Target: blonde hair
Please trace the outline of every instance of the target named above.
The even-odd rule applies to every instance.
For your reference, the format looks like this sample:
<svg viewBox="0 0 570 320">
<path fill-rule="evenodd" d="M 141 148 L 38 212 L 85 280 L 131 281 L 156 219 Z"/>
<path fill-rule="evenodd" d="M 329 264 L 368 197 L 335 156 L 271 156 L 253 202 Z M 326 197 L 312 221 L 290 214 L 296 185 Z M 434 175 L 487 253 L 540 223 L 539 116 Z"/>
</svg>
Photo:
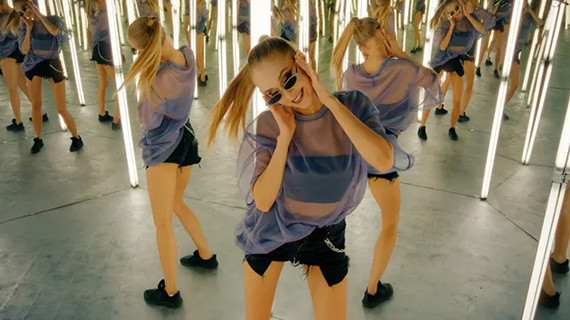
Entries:
<svg viewBox="0 0 570 320">
<path fill-rule="evenodd" d="M 391 11 L 390 0 L 380 0 L 381 4 L 385 6 L 384 7 L 382 10 L 383 11 L 378 12 L 378 16 L 373 18 L 377 19 L 378 22 L 382 24 L 382 23 L 387 22 L 389 15 Z"/>
<path fill-rule="evenodd" d="M 166 38 L 165 33 L 159 22 L 158 18 L 154 17 L 140 17 L 127 27 L 127 36 L 130 41 L 135 41 L 141 47 L 145 49 L 140 52 L 138 57 L 131 67 L 122 87 L 130 85 L 134 82 L 136 77 L 139 76 L 137 89 L 139 89 L 143 97 L 149 98 L 152 91 L 161 96 L 156 87 L 155 77 L 160 66 L 162 49 L 162 45 Z"/>
<path fill-rule="evenodd" d="M 291 13 L 294 15 L 297 15 L 297 9 L 296 5 L 295 0 L 286 0 L 285 3 L 289 5 Z"/>
<path fill-rule="evenodd" d="M 258 44 L 251 49 L 246 63 L 231 82 L 221 98 L 211 111 L 211 121 L 207 136 L 207 146 L 209 147 L 213 144 L 218 129 L 227 113 L 225 125 L 225 129 L 229 137 L 236 140 L 240 127 L 245 130 L 245 120 L 248 107 L 250 101 L 256 88 L 251 77 L 252 70 L 260 66 L 260 64 L 268 59 L 278 55 L 283 55 L 293 57 L 295 54 L 295 49 L 286 41 L 280 38 L 274 37 L 262 36 Z"/>
<path fill-rule="evenodd" d="M 281 11 L 277 6 L 273 5 L 272 8 L 272 12 L 273 16 L 277 22 L 281 22 L 284 21 L 284 17 Z"/>
<path fill-rule="evenodd" d="M 1 29 L 2 34 L 6 35 L 9 32 L 15 35 L 18 34 L 18 29 L 20 25 L 21 21 L 20 13 L 15 10 L 12 10 Z M 13 6 L 14 6 L 19 3 L 23 3 L 21 4 L 24 5 L 28 2 L 25 0 L 14 0 L 13 2 Z"/>
<path fill-rule="evenodd" d="M 343 72 L 342 67 L 342 63 L 349 45 L 351 39 L 360 47 L 367 41 L 375 36 L 380 26 L 377 20 L 369 17 L 360 19 L 354 16 L 346 26 L 334 49 L 333 49 L 331 61 L 331 70 L 335 73 L 336 79 L 337 90 L 342 90 L 342 78 Z"/>
<path fill-rule="evenodd" d="M 443 14 L 447 5 L 451 3 L 457 3 L 457 0 L 442 0 L 439 5 L 434 15 L 430 21 L 429 23 L 430 27 L 430 28 L 435 29 L 438 27 L 442 20 Z"/>
</svg>

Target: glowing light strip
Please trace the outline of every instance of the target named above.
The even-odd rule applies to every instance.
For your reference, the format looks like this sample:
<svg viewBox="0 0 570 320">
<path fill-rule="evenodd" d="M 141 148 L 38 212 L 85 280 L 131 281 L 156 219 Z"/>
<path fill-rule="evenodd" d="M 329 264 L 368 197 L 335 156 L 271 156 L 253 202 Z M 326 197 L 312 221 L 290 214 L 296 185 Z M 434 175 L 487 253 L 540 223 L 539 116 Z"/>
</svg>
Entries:
<svg viewBox="0 0 570 320">
<path fill-rule="evenodd" d="M 298 3 L 299 13 L 299 38 L 298 36 L 299 41 L 298 44 L 301 51 L 309 58 L 309 34 L 310 30 L 309 15 L 309 0 L 305 0 Z"/>
<path fill-rule="evenodd" d="M 322 23 L 323 31 L 324 33 L 325 28 L 326 20 L 323 15 L 323 20 L 321 23 L 321 17 L 318 12 L 318 6 L 317 9 L 317 30 L 318 34 L 317 35 L 317 39 L 315 43 L 315 58 L 316 64 L 315 69 L 318 74 L 319 59 L 320 55 L 320 40 L 321 36 L 322 36 L 318 26 Z M 317 1 L 321 7 L 321 11 L 324 16 L 324 4 L 322 0 L 318 0 L 314 3 L 317 5 Z"/>
<path fill-rule="evenodd" d="M 342 26 L 343 26 L 343 30 L 350 21 L 351 17 L 351 12 L 350 7 L 347 3 L 351 0 L 344 0 L 343 3 L 342 12 L 344 12 L 344 16 Z M 343 70 L 347 70 L 348 69 L 349 61 L 349 54 L 346 54 L 343 60 Z M 340 31 L 339 33 L 339 38 L 340 36 Z"/>
<path fill-rule="evenodd" d="M 533 32 L 531 48 L 525 71 L 523 82 L 521 89 L 522 92 L 525 92 L 528 86 L 531 71 L 534 60 L 539 57 L 534 55 L 537 49 L 537 45 L 540 35 L 540 28 L 538 28 Z M 546 7 L 546 3 L 549 1 L 541 1 L 540 9 L 538 14 L 539 18 L 543 19 Z M 533 84 L 536 79 L 536 72 L 538 69 L 538 65 L 537 65 L 533 80 Z M 528 100 L 527 105 L 530 105 L 530 95 Z"/>
<path fill-rule="evenodd" d="M 540 69 L 540 65 L 541 64 L 537 63 L 534 69 L 534 72 L 529 93 L 527 102 L 527 106 L 528 108 L 531 104 L 536 92 L 536 90 L 535 90 L 538 77 L 539 69 Z M 540 46 L 538 48 L 538 54 L 535 59 L 538 59 L 543 56 L 546 49 L 544 42 L 546 40 L 542 39 Z M 538 37 L 537 40 L 538 42 Z"/>
<path fill-rule="evenodd" d="M 8 5 L 13 8 L 13 4 L 12 0 L 7 0 Z"/>
<path fill-rule="evenodd" d="M 251 45 L 253 47 L 259 43 L 259 38 L 263 35 L 269 35 L 271 30 L 271 1 L 263 0 L 250 0 L 251 17 L 257 17 L 254 19 L 250 19 L 251 23 Z M 259 90 L 255 90 L 253 101 L 253 117 L 256 118 L 260 113 L 266 109 L 265 103 Z"/>
<path fill-rule="evenodd" d="M 138 14 L 138 5 L 136 5 L 134 1 L 127 0 L 126 2 L 127 12 L 127 17 L 129 25 L 134 22 L 137 18 Z M 137 101 L 141 100 L 140 99 L 140 92 L 137 88 L 136 93 Z M 135 79 L 135 86 L 138 88 L 139 77 L 137 76 Z M 133 54 L 133 63 L 138 58 L 138 54 Z"/>
<path fill-rule="evenodd" d="M 431 67 L 428 65 L 432 55 L 433 43 L 433 32 L 432 28 L 427 27 L 425 34 L 424 51 L 422 64 L 427 67 Z M 427 7 L 427 12 L 426 16 L 430 16 L 430 17 L 434 15 L 438 5 L 437 1 L 429 1 Z M 423 113 L 423 111 L 418 111 L 418 121 L 421 121 Z M 423 88 L 420 92 L 420 99 L 417 101 L 422 101 L 422 98 L 425 93 Z"/>
<path fill-rule="evenodd" d="M 70 14 L 69 0 L 63 0 L 64 13 L 66 26 L 71 34 L 69 38 L 69 46 L 71 53 L 72 62 L 74 71 L 75 81 L 80 105 L 85 106 L 85 101 L 83 89 L 81 81 L 81 77 L 79 65 L 75 40 L 75 35 L 73 32 L 72 20 L 69 14 Z"/>
<path fill-rule="evenodd" d="M 405 9 L 404 7 L 405 15 L 404 14 L 405 21 L 405 26 L 406 26 L 411 23 L 412 23 L 413 18 L 413 14 L 412 7 L 413 0 L 405 0 Z"/>
<path fill-rule="evenodd" d="M 89 47 L 87 31 L 88 24 L 87 21 L 88 18 L 85 10 L 80 10 L 81 30 L 82 37 L 83 41 L 83 51 L 87 51 Z"/>
<path fill-rule="evenodd" d="M 196 4 L 196 0 L 187 0 L 188 2 L 189 8 L 188 13 L 189 11 L 189 22 L 190 42 L 191 42 L 190 46 L 195 55 L 197 60 L 197 50 L 196 23 L 196 10 L 197 12 Z M 195 84 L 195 94 L 194 98 L 197 99 L 199 94 L 198 91 L 198 82 L 196 79 Z"/>
<path fill-rule="evenodd" d="M 180 0 L 171 0 L 172 10 L 172 20 L 173 31 L 172 29 L 173 37 L 173 45 L 175 49 L 178 49 L 180 45 L 179 43 L 180 35 Z"/>
<path fill-rule="evenodd" d="M 491 134 L 488 151 L 481 195 L 481 199 L 486 199 L 488 195 L 496 152 L 505 103 L 509 80 L 509 77 L 512 65 L 519 27 L 521 22 L 524 0 L 514 0 L 513 5 L 510 28 L 506 45 L 503 68 L 501 73 L 501 79 L 496 106 Z"/>
<path fill-rule="evenodd" d="M 116 18 L 119 36 L 119 41 L 120 39 L 121 46 L 125 44 L 124 33 L 122 22 L 122 17 L 119 13 L 118 15 L 117 13 Z M 120 0 L 115 0 L 116 6 L 117 7 L 121 7 L 120 2 Z"/>
<path fill-rule="evenodd" d="M 83 38 L 83 37 L 84 32 L 80 31 L 81 21 L 80 23 L 81 16 L 80 11 L 86 11 L 81 9 L 79 5 L 79 1 L 69 0 L 71 1 L 70 6 L 70 13 L 72 17 L 72 23 L 77 29 L 77 37 L 78 47 L 79 47 L 83 46 L 87 39 L 88 38 Z M 49 0 L 50 2 L 53 0 Z"/>
<path fill-rule="evenodd" d="M 335 10 L 334 27 L 333 49 L 335 47 L 340 36 L 340 27 L 341 23 L 340 22 L 341 4 L 344 0 L 337 0 L 335 1 L 335 5 L 334 12 Z"/>
<path fill-rule="evenodd" d="M 165 27 L 166 25 L 165 17 L 164 12 L 163 0 L 157 0 L 158 5 L 159 17 L 161 22 L 161 26 Z"/>
<path fill-rule="evenodd" d="M 357 9 L 357 15 L 359 18 L 363 18 L 368 16 L 368 0 L 358 0 Z M 364 58 L 360 50 L 357 50 L 356 55 L 356 63 L 359 64 L 363 63 L 364 59 Z"/>
<path fill-rule="evenodd" d="M 122 129 L 123 139 L 130 181 L 131 187 L 137 187 L 139 183 L 134 150 L 128 105 L 126 90 L 127 89 L 123 88 L 117 92 L 117 97 L 120 109 L 121 118 L 120 118 Z M 115 74 L 115 82 L 118 90 L 124 82 L 124 78 L 122 66 L 122 55 L 121 44 L 119 40 L 116 13 L 114 5 L 114 0 L 106 0 L 109 26 L 109 29 Z"/>
<path fill-rule="evenodd" d="M 562 131 L 558 149 L 559 150 L 557 154 L 555 162 L 555 166 L 557 169 L 561 169 L 565 167 L 568 160 L 568 150 L 570 150 L 570 100 L 569 98 L 564 124 Z"/>
<path fill-rule="evenodd" d="M 238 0 L 232 0 L 232 23 L 231 27 L 232 33 L 232 40 L 233 60 L 234 78 L 238 74 L 240 65 L 240 50 L 238 38 L 239 36 L 237 28 L 238 16 L 239 7 L 238 6 Z"/>
<path fill-rule="evenodd" d="M 535 98 L 531 107 L 533 111 L 537 108 L 536 116 L 529 119 L 529 125 L 523 150 L 522 161 L 523 165 L 529 163 L 541 118 L 542 113 L 551 75 L 554 55 L 564 15 L 565 4 L 561 3 L 555 4 L 553 1 L 553 9 L 550 18 L 548 19 L 546 28 L 548 28 L 547 38 L 545 46 L 547 48 L 545 54 L 542 59 L 540 64 L 541 70 L 546 70 L 545 77 L 538 79 Z M 538 100 L 538 105 L 536 104 Z"/>
<path fill-rule="evenodd" d="M 228 85 L 227 66 L 227 55 L 226 30 L 226 5 L 217 5 L 217 28 L 218 56 L 218 63 L 219 87 L 220 96 L 221 98 L 226 89 Z"/>
</svg>

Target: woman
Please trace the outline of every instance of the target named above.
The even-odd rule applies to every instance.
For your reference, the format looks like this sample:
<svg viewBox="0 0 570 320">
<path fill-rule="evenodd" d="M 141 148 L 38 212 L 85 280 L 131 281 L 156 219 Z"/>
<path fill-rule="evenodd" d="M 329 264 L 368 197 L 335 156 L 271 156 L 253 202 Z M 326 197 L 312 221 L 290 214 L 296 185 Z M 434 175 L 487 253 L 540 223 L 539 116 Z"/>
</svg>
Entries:
<svg viewBox="0 0 570 320">
<path fill-rule="evenodd" d="M 538 16 L 534 10 L 533 10 L 525 3 L 521 25 L 516 44 L 514 58 L 509 77 L 510 77 L 509 86 L 506 96 L 505 105 L 512 99 L 519 85 L 520 69 L 520 59 L 521 53 L 524 47 L 530 40 L 532 32 L 538 27 L 542 26 L 544 23 Z M 509 119 L 508 115 L 504 113 L 503 117 L 506 121 Z"/>
<path fill-rule="evenodd" d="M 19 87 L 29 100 L 31 99 L 26 84 L 26 79 L 21 67 L 25 57 L 20 50 L 18 44 L 18 34 L 9 32 L 11 31 L 6 29 L 6 33 L 0 31 L 0 69 L 2 70 L 9 94 L 11 106 L 14 116 L 11 124 L 6 127 L 7 130 L 16 132 L 25 130 L 24 125 L 22 121 L 20 109 L 20 98 L 18 92 Z M 8 4 L 5 0 L 0 0 L 0 26 L 4 25 L 13 9 Z"/>
<path fill-rule="evenodd" d="M 500 78 L 499 71 L 502 65 L 504 54 L 503 50 L 504 36 L 508 35 L 510 18 L 512 11 L 512 0 L 494 0 L 492 13 L 495 15 L 496 19 L 495 26 L 490 29 L 493 30 L 493 41 L 496 46 L 494 75 L 496 78 Z M 486 65 L 493 65 L 493 62 L 490 60 L 493 43 L 489 45 L 491 35 L 487 35 L 484 40 L 480 52 L 479 61 L 481 62 L 484 54 L 488 50 L 487 60 L 485 62 Z M 476 74 L 480 77 L 481 75 L 480 66 L 477 66 Z"/>
<path fill-rule="evenodd" d="M 353 18 L 345 28 L 332 54 L 331 69 L 336 71 L 337 89 L 358 90 L 371 98 L 380 113 L 380 121 L 385 127 L 387 133 L 396 137 L 414 122 L 418 110 L 423 110 L 437 106 L 442 100 L 442 94 L 437 73 L 413 61 L 398 47 L 394 35 L 390 35 L 374 18 Z M 392 285 L 379 281 L 385 271 L 395 246 L 400 212 L 400 190 L 399 175 L 396 170 L 385 171 L 381 173 L 373 168 L 368 169 L 368 182 L 373 195 L 381 208 L 382 216 L 382 229 L 375 246 L 374 259 L 370 280 L 362 302 L 365 307 L 372 308 L 389 299 L 393 293 Z M 342 63 L 352 38 L 365 58 L 363 64 L 350 66 L 343 74 Z"/>
<path fill-rule="evenodd" d="M 218 0 L 211 0 L 210 4 L 211 4 L 210 12 L 207 24 L 207 29 L 208 33 L 206 37 L 206 42 L 209 42 L 209 38 L 210 36 L 209 34 L 212 29 L 211 27 L 212 23 L 212 22 L 217 15 L 218 10 L 217 8 L 218 4 Z"/>
<path fill-rule="evenodd" d="M 241 33 L 244 39 L 245 45 L 246 54 L 249 54 L 251 47 L 251 41 L 250 20 L 250 0 L 238 0 L 238 17 L 237 26 L 238 38 Z"/>
<path fill-rule="evenodd" d="M 205 69 L 205 48 L 204 50 L 205 42 L 205 37 L 208 32 L 206 25 L 208 17 L 208 12 L 206 4 L 206 0 L 196 0 L 196 62 L 200 74 L 198 78 L 198 85 L 202 87 L 206 86 L 209 79 Z M 190 24 L 189 9 L 187 5 L 184 20 L 184 31 L 188 44 L 190 44 L 190 31 L 189 26 Z"/>
<path fill-rule="evenodd" d="M 77 128 L 74 119 L 67 109 L 65 97 L 65 78 L 59 57 L 64 39 L 63 30 L 63 22 L 59 16 L 51 16 L 47 17 L 40 13 L 39 9 L 30 1 L 22 0 L 14 0 L 14 9 L 5 23 L 3 33 L 10 32 L 18 35 L 18 40 L 22 53 L 26 55 L 22 67 L 26 78 L 32 105 L 32 117 L 35 134 L 34 143 L 31 149 L 32 154 L 38 153 L 44 146 L 42 138 L 42 78 L 49 79 L 53 93 L 56 108 L 72 136 L 71 140 L 70 153 L 80 150 L 84 144 L 77 132 Z"/>
<path fill-rule="evenodd" d="M 309 5 L 309 57 L 313 70 L 317 71 L 316 47 L 318 39 L 317 29 L 318 25 L 317 8 L 316 0 L 310 0 Z"/>
<path fill-rule="evenodd" d="M 246 199 L 248 209 L 245 217 L 237 226 L 236 244 L 245 252 L 244 270 L 246 301 L 246 320 L 268 320 L 279 276 L 286 260 L 304 265 L 316 319 L 338 320 L 346 318 L 348 257 L 345 253 L 345 218 L 361 201 L 365 190 L 367 162 L 382 173 L 394 166 L 409 166 L 409 156 L 396 148 L 394 137 L 386 134 L 378 118 L 378 111 L 367 97 L 356 91 L 331 94 L 302 54 L 281 38 L 262 38 L 257 46 L 253 48 L 246 63 L 212 111 L 212 122 L 208 134 L 208 145 L 214 141 L 218 127 L 224 119 L 230 136 L 236 138 L 240 127 L 244 123 L 249 102 L 256 88 L 261 91 L 270 110 L 262 112 L 247 129 L 241 145 L 238 161 L 238 181 Z"/>
<path fill-rule="evenodd" d="M 99 109 L 98 122 L 112 122 L 112 130 L 120 130 L 120 121 L 119 105 L 117 99 L 114 100 L 114 111 L 115 117 L 111 116 L 105 109 L 105 101 L 106 91 L 108 84 L 108 78 L 115 82 L 115 76 L 110 39 L 108 19 L 105 0 L 86 0 L 86 13 L 89 18 L 88 35 L 90 38 L 90 44 L 92 48 L 92 56 L 91 60 L 95 62 L 97 74 L 99 79 L 99 85 L 97 94 Z"/>
<path fill-rule="evenodd" d="M 396 24 L 394 11 L 390 5 L 390 0 L 376 0 L 377 7 L 371 16 L 391 35 L 396 36 Z"/>
<path fill-rule="evenodd" d="M 280 29 L 282 22 L 284 19 L 283 15 L 280 9 L 275 5 L 272 6 L 271 25 L 272 25 L 271 32 L 271 36 L 277 36 L 278 32 Z"/>
<path fill-rule="evenodd" d="M 293 45 L 295 45 L 297 41 L 297 9 L 295 4 L 295 0 L 286 0 L 285 3 L 281 9 L 284 17 L 282 24 L 281 38 L 282 38 L 289 42 Z"/>
<path fill-rule="evenodd" d="M 450 126 L 448 133 L 451 140 L 458 140 L 458 136 L 456 132 L 455 127 L 459 117 L 462 113 L 463 79 L 465 72 L 463 65 L 464 61 L 474 61 L 473 48 L 476 40 L 485 30 L 485 26 L 477 17 L 472 14 L 474 9 L 473 6 L 463 6 L 456 0 L 443 0 L 439 6 L 434 16 L 430 22 L 430 27 L 435 29 L 434 39 L 434 43 L 438 44 L 430 62 L 430 66 L 441 76 L 445 70 L 448 74 L 453 91 L 453 108 L 451 113 Z M 424 111 L 420 127 L 418 130 L 418 135 L 421 140 L 427 140 L 426 125 L 427 119 L 429 115 L 429 111 Z"/>
<path fill-rule="evenodd" d="M 417 52 L 421 52 L 423 48 L 421 42 L 420 27 L 425 10 L 426 6 L 425 5 L 425 0 L 416 0 L 415 5 L 415 17 L 414 32 L 415 30 L 414 46 L 410 52 L 414 54 Z"/>
<path fill-rule="evenodd" d="M 138 76 L 138 86 L 141 96 L 137 109 L 142 130 L 141 147 L 147 175 L 148 189 L 156 231 L 158 250 L 165 279 L 160 281 L 157 289 L 145 290 L 144 295 L 146 303 L 174 308 L 181 305 L 182 299 L 177 287 L 176 263 L 177 255 L 177 247 L 172 224 L 173 212 L 175 213 L 198 248 L 193 254 L 180 259 L 183 265 L 208 269 L 215 269 L 218 265 L 216 256 L 211 253 L 196 215 L 184 202 L 183 196 L 189 180 L 192 166 L 199 163 L 201 159 L 198 154 L 198 144 L 188 117 L 193 102 L 195 82 L 195 71 L 193 53 L 187 46 L 177 50 L 166 39 L 166 35 L 157 18 L 153 17 L 140 17 L 127 28 L 127 38 L 131 45 L 141 53 L 132 66 L 125 80 L 125 84 L 132 84 Z"/>
<path fill-rule="evenodd" d="M 137 3 L 139 11 L 139 17 L 150 16 L 157 17 L 158 19 L 159 15 L 159 11 L 158 0 L 137 0 Z"/>
</svg>

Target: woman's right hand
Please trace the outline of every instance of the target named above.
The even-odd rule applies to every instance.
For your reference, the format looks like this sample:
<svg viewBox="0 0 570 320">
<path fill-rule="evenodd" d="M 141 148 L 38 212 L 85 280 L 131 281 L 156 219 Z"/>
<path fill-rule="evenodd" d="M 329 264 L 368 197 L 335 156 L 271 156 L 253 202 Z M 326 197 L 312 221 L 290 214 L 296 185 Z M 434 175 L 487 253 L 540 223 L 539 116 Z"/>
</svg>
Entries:
<svg viewBox="0 0 570 320">
<path fill-rule="evenodd" d="M 454 16 L 450 16 L 448 20 L 449 20 L 450 24 L 450 28 L 453 29 L 455 26 L 455 21 Z"/>
<path fill-rule="evenodd" d="M 269 108 L 275 119 L 278 125 L 280 133 L 279 136 L 280 139 L 285 139 L 284 141 L 290 142 L 293 136 L 296 127 L 296 123 L 294 114 L 291 108 L 287 107 L 283 107 L 277 104 L 278 105 L 273 105 L 269 107 Z"/>
<path fill-rule="evenodd" d="M 33 23 L 32 19 L 24 17 L 22 17 L 22 19 L 24 22 L 26 26 L 26 29 L 30 31 L 31 31 L 33 27 Z"/>
</svg>

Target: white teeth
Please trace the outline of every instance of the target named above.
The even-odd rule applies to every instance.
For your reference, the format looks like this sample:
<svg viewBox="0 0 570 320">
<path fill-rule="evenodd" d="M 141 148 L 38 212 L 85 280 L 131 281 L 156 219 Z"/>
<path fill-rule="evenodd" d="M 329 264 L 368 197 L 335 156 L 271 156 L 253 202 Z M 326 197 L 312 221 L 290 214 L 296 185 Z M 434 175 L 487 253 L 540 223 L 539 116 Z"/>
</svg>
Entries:
<svg viewBox="0 0 570 320">
<path fill-rule="evenodd" d="M 301 89 L 298 95 L 292 102 L 296 104 L 300 102 L 303 96 L 303 89 Z"/>
</svg>

